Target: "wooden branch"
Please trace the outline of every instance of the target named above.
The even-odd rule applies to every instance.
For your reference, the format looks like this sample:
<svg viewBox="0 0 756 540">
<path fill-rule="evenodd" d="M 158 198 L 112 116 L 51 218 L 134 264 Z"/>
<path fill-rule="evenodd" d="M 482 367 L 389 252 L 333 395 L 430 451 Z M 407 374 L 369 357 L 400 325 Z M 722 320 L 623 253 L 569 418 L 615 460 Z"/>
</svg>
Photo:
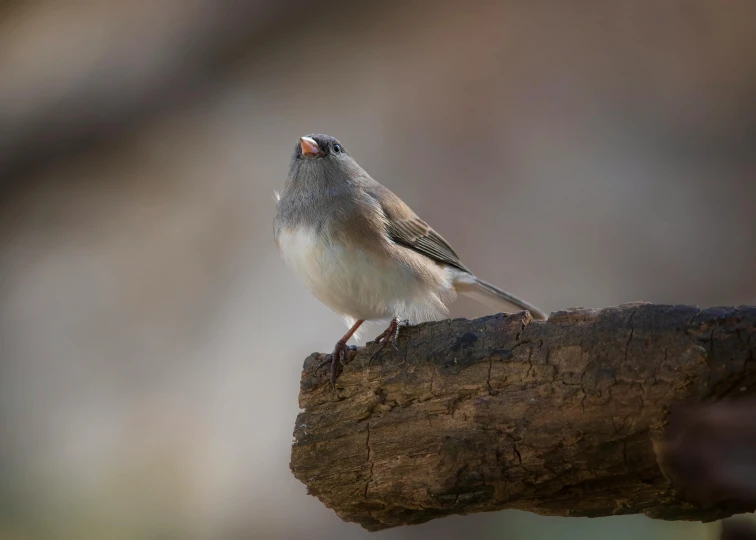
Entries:
<svg viewBox="0 0 756 540">
<path fill-rule="evenodd" d="M 676 471 L 674 445 L 664 434 L 669 408 L 680 402 L 715 402 L 727 397 L 751 394 L 756 375 L 756 307 L 698 309 L 693 307 L 637 304 L 599 310 L 578 309 L 554 313 L 548 321 L 533 322 L 527 313 L 431 323 L 401 329 L 398 355 L 389 346 L 375 357 L 373 343 L 351 355 L 333 390 L 328 383 L 324 355 L 314 353 L 305 362 L 291 460 L 291 470 L 317 498 L 343 518 L 373 530 L 423 522 L 446 515 L 515 508 L 550 516 L 597 516 L 642 513 L 654 518 L 712 520 L 755 509 L 756 501 L 748 503 L 721 493 L 701 504 L 667 480 L 656 460 L 655 444 L 665 471 Z"/>
</svg>

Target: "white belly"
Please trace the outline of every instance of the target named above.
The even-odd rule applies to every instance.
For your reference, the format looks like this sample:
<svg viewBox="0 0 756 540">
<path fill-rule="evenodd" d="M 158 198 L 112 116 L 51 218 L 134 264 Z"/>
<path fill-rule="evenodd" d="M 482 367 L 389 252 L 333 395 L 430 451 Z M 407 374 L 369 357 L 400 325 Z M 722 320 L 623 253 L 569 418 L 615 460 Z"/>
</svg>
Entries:
<svg viewBox="0 0 756 540">
<path fill-rule="evenodd" d="M 350 319 L 374 320 L 391 318 L 395 316 L 413 321 L 433 319 L 445 314 L 445 307 L 438 297 L 437 291 L 431 290 L 418 279 L 409 266 L 388 257 L 382 257 L 373 251 L 340 245 L 320 240 L 311 229 L 300 228 L 295 230 L 284 230 L 279 233 L 278 244 L 285 261 L 317 298 L 336 312 Z"/>
</svg>

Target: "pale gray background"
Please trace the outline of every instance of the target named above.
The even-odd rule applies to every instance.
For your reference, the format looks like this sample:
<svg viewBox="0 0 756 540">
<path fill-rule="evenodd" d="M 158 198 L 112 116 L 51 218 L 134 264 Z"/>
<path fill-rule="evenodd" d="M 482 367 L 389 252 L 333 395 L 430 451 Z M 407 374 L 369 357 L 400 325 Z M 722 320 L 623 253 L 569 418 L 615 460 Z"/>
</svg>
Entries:
<svg viewBox="0 0 756 540">
<path fill-rule="evenodd" d="M 461 517 L 370 535 L 324 508 L 288 471 L 301 361 L 313 350 L 328 351 L 344 329 L 340 319 L 306 293 L 282 263 L 272 242 L 273 191 L 283 186 L 290 153 L 299 136 L 314 131 L 336 135 L 374 177 L 392 189 L 447 238 L 476 273 L 548 310 L 577 306 L 601 307 L 632 301 L 718 305 L 756 303 L 756 5 L 752 2 L 499 2 L 379 2 L 363 8 L 346 2 L 166 0 L 155 2 L 14 0 L 0 10 L 0 538 L 424 539 L 710 538 L 717 526 L 653 522 L 641 517 L 569 520 L 509 512 Z M 482 316 L 487 308 L 459 300 L 452 316 Z"/>
</svg>

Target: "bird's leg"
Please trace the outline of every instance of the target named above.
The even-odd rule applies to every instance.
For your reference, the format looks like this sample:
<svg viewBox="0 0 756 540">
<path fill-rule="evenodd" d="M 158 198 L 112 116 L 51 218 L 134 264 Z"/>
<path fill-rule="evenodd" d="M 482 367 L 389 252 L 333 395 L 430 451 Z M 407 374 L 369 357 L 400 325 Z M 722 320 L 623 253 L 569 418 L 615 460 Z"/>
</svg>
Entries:
<svg viewBox="0 0 756 540">
<path fill-rule="evenodd" d="M 380 334 L 374 341 L 380 345 L 374 356 L 380 353 L 389 341 L 391 342 L 395 352 L 398 353 L 399 351 L 397 344 L 399 329 L 399 322 L 398 317 L 394 317 L 385 331 Z"/>
<path fill-rule="evenodd" d="M 334 387 L 336 376 L 336 363 L 337 361 L 343 365 L 345 359 L 347 348 L 346 344 L 351 337 L 364 322 L 364 320 L 357 320 L 349 330 L 336 344 L 332 354 L 330 356 L 330 375 L 329 379 L 332 387 Z M 327 356 L 325 360 L 329 360 Z"/>
</svg>

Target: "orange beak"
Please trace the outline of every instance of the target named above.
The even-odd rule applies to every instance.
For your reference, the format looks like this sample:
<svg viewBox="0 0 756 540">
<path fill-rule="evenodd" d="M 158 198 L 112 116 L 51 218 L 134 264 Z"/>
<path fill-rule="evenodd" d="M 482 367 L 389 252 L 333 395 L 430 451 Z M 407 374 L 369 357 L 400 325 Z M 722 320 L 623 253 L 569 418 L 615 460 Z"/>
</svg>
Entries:
<svg viewBox="0 0 756 540">
<path fill-rule="evenodd" d="M 305 136 L 300 138 L 300 144 L 302 155 L 307 157 L 311 157 L 322 156 L 323 152 L 316 141 L 314 139 Z"/>
</svg>

